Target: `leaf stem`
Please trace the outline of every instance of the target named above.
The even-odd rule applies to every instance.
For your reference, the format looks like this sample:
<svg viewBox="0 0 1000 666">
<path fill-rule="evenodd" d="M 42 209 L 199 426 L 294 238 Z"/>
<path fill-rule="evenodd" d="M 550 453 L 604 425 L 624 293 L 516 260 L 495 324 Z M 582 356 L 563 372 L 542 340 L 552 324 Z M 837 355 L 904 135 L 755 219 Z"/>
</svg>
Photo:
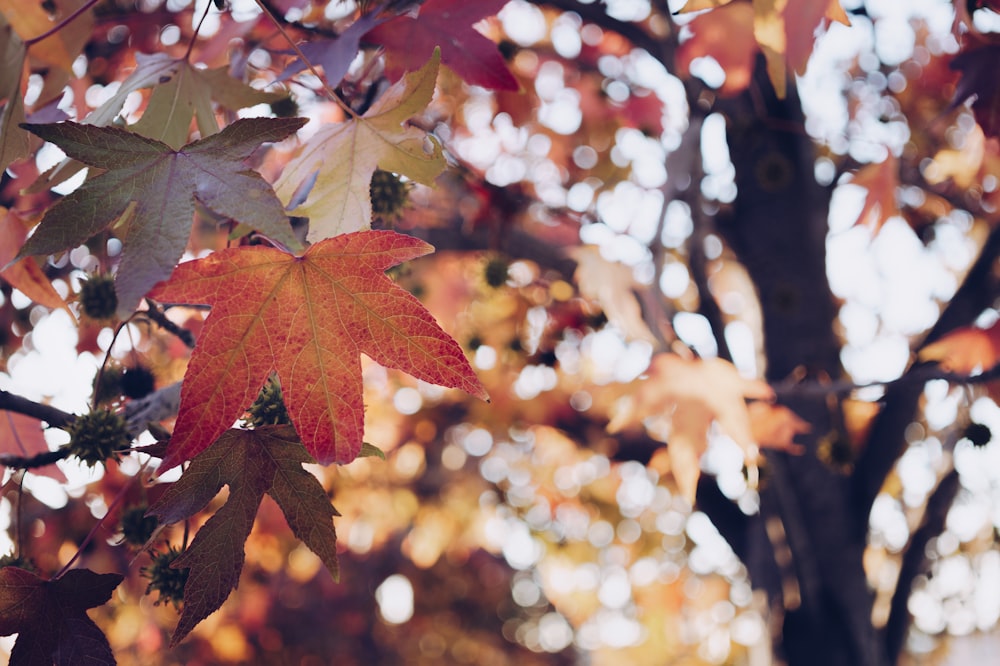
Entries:
<svg viewBox="0 0 1000 666">
<path fill-rule="evenodd" d="M 261 0 L 255 0 L 256 4 L 261 10 L 271 21 L 289 44 L 298 57 L 302 60 L 309 72 L 315 76 L 320 82 L 328 97 L 338 104 L 351 118 L 357 120 L 359 117 L 348 104 L 339 97 L 332 88 L 318 72 L 316 68 L 311 61 L 307 58 L 299 47 L 285 30 L 281 23 Z"/>
<path fill-rule="evenodd" d="M 132 479 L 121 488 L 114 500 L 102 517 L 97 522 L 92 528 L 80 544 L 76 552 L 51 580 L 56 580 L 62 577 L 79 558 L 85 549 L 92 540 L 105 521 L 124 500 L 133 483 L 140 478 L 142 469 L 140 473 L 136 474 Z"/>
<path fill-rule="evenodd" d="M 97 4 L 98 0 L 89 0 L 79 7 L 64 19 L 61 20 L 48 30 L 33 38 L 25 40 L 23 42 L 26 49 L 33 45 L 46 39 L 60 30 Z"/>
<path fill-rule="evenodd" d="M 205 9 L 196 27 L 195 28 L 184 55 L 183 58 L 187 62 L 192 51 L 198 35 L 205 19 L 206 19 L 212 5 L 212 2 L 207 2 Z"/>
</svg>

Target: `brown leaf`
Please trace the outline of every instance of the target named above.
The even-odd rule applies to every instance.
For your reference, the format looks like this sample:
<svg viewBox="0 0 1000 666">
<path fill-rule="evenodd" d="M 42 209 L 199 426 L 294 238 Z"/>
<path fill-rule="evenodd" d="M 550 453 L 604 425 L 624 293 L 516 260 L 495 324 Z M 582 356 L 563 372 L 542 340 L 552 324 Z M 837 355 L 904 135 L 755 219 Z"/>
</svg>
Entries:
<svg viewBox="0 0 1000 666">
<path fill-rule="evenodd" d="M 708 429 L 713 421 L 745 451 L 749 460 L 756 461 L 758 443 L 755 438 L 746 399 L 773 400 L 773 390 L 764 381 L 744 378 L 731 363 L 720 359 L 685 359 L 673 354 L 665 353 L 654 356 L 645 379 L 639 380 L 632 393 L 619 401 L 618 408 L 607 428 L 612 434 L 632 425 L 643 424 L 652 437 L 667 442 L 672 473 L 682 494 L 693 504 L 699 472 L 698 460 L 706 448 Z"/>
</svg>

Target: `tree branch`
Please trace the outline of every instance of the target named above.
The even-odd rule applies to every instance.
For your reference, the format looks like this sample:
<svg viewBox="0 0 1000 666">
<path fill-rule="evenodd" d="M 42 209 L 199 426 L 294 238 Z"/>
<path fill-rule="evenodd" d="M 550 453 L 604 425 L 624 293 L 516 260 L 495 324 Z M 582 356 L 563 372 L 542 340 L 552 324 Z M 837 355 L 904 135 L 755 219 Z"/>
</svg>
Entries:
<svg viewBox="0 0 1000 666">
<path fill-rule="evenodd" d="M 22 414 L 44 421 L 53 427 L 64 429 L 71 425 L 76 420 L 76 416 L 52 406 L 33 401 L 0 389 L 0 410 L 4 410 Z"/>
<path fill-rule="evenodd" d="M 927 560 L 926 552 L 929 542 L 943 532 L 948 513 L 960 487 L 959 473 L 954 468 L 942 478 L 937 487 L 930 496 L 921 526 L 914 532 L 903 558 L 897 583 L 891 602 L 889 617 L 884 630 L 886 643 L 891 663 L 896 663 L 902 650 L 911 620 L 911 616 L 907 606 L 915 579 L 927 569 Z"/>
</svg>

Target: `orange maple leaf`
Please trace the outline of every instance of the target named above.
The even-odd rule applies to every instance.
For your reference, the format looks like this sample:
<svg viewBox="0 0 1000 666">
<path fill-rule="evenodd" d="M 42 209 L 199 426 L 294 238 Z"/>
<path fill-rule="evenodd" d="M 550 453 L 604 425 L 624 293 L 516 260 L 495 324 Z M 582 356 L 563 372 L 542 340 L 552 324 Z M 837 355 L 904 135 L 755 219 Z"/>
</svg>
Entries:
<svg viewBox="0 0 1000 666">
<path fill-rule="evenodd" d="M 896 198 L 896 189 L 899 183 L 899 171 L 898 160 L 891 153 L 884 161 L 867 165 L 857 171 L 849 183 L 866 188 L 867 192 L 862 209 L 854 225 L 868 224 L 876 234 L 889 218 L 899 214 L 899 210 Z"/>
<path fill-rule="evenodd" d="M 342 235 L 317 243 L 299 257 L 267 247 L 231 248 L 179 266 L 170 280 L 155 287 L 149 297 L 166 302 L 212 305 L 212 309 L 185 375 L 177 421 L 161 471 L 196 456 L 214 442 L 248 407 L 271 372 L 276 371 L 281 381 L 288 411 L 305 448 L 321 463 L 349 463 L 361 450 L 363 429 L 362 379 L 359 353 L 364 353 L 383 366 L 397 368 L 427 382 L 461 389 L 484 400 L 489 399 L 458 344 L 442 330 L 421 303 L 384 274 L 386 268 L 433 251 L 430 245 L 408 236 L 389 231 L 364 231 Z"/>
<path fill-rule="evenodd" d="M 733 365 L 721 359 L 685 359 L 671 353 L 662 353 L 653 357 L 645 379 L 622 401 L 607 428 L 613 434 L 634 423 L 642 423 L 653 438 L 666 441 L 671 472 L 683 496 L 693 504 L 699 473 L 699 458 L 708 446 L 708 431 L 713 421 L 746 452 L 748 462 L 756 462 L 760 442 L 756 441 L 746 399 L 772 400 L 775 393 L 765 381 L 743 378 Z M 792 423 L 792 430 L 800 427 Z"/>
<path fill-rule="evenodd" d="M 977 370 L 990 370 L 1000 361 L 1000 321 L 987 328 L 967 327 L 958 329 L 946 335 L 939 340 L 923 348 L 918 354 L 918 358 L 923 361 L 937 361 L 943 370 L 960 374 L 969 374 Z"/>
</svg>

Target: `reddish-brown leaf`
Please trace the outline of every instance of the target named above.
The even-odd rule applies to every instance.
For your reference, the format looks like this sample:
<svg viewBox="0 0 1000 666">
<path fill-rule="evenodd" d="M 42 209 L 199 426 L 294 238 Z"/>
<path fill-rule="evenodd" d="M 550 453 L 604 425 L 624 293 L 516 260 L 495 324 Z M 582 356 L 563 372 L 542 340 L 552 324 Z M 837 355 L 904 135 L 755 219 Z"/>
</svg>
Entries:
<svg viewBox="0 0 1000 666">
<path fill-rule="evenodd" d="M 463 390 L 485 400 L 487 395 L 457 343 L 443 331 L 416 298 L 394 284 L 384 273 L 386 268 L 433 251 L 427 243 L 395 232 L 363 231 L 334 237 L 311 246 L 301 257 L 266 247 L 228 249 L 178 267 L 169 281 L 156 286 L 149 296 L 165 302 L 209 304 L 213 307 L 185 375 L 177 421 L 163 469 L 167 469 L 195 456 L 217 439 L 248 407 L 271 372 L 276 371 L 282 383 L 287 409 L 306 449 L 321 463 L 348 463 L 358 455 L 362 444 L 363 412 L 360 353 L 426 381 Z"/>
<path fill-rule="evenodd" d="M 110 666 L 116 663 L 107 640 L 102 631 L 86 614 L 87 609 L 100 606 L 108 602 L 114 589 L 122 582 L 123 576 L 116 574 L 98 574 L 86 569 L 70 570 L 56 580 L 45 580 L 28 571 L 12 566 L 0 568 L 0 635 L 7 636 L 17 633 L 18 637 L 10 656 L 10 666 L 28 666 L 38 664 L 54 664 L 58 666 Z"/>
<path fill-rule="evenodd" d="M 53 309 L 60 308 L 73 316 L 64 299 L 59 295 L 34 258 L 26 257 L 18 261 L 11 263 L 24 243 L 31 225 L 15 212 L 0 208 L 0 272 L 0 276 L 12 286 L 18 289 L 34 302 Z"/>
<path fill-rule="evenodd" d="M 435 47 L 440 46 L 442 62 L 468 83 L 495 90 L 517 90 L 518 83 L 507 67 L 502 56 L 494 43 L 473 28 L 473 24 L 484 18 L 496 14 L 508 0 L 481 0 L 473 3 L 463 0 L 429 0 L 421 6 L 417 19 L 407 15 L 399 16 L 368 31 L 366 40 L 382 45 L 386 50 L 386 69 L 391 78 L 399 78 L 403 72 L 417 70 L 430 58 Z"/>
<path fill-rule="evenodd" d="M 876 233 L 889 218 L 899 214 L 898 204 L 896 198 L 896 189 L 899 183 L 898 160 L 890 153 L 884 161 L 867 165 L 856 172 L 849 183 L 866 188 L 867 194 L 861 211 L 855 223 L 857 225 L 868 224 Z"/>
<path fill-rule="evenodd" d="M 698 57 L 710 56 L 715 59 L 725 72 L 726 78 L 719 90 L 720 94 L 726 96 L 738 94 L 747 88 L 751 80 L 755 57 L 759 49 L 753 33 L 753 8 L 748 3 L 731 3 L 694 18 L 689 25 L 692 36 L 677 49 L 677 65 L 680 71 L 688 71 L 692 61 Z"/>
<path fill-rule="evenodd" d="M 12 454 L 16 456 L 28 457 L 49 451 L 40 422 L 34 418 L 8 411 L 0 411 L 0 453 Z M 61 482 L 65 482 L 66 478 L 60 469 L 54 464 L 50 464 L 41 467 L 33 468 L 29 471 L 43 476 L 47 476 Z"/>
<path fill-rule="evenodd" d="M 335 532 L 332 519 L 337 514 L 319 481 L 301 467 L 312 460 L 299 441 L 293 429 L 287 426 L 274 426 L 251 430 L 228 430 L 210 447 L 194 459 L 180 479 L 169 487 L 149 511 L 167 525 L 186 519 L 198 512 L 216 495 L 223 485 L 229 485 L 229 494 L 225 504 L 200 528 L 190 546 L 171 566 L 180 569 L 189 569 L 182 613 L 171 643 L 177 644 L 203 619 L 220 607 L 238 583 L 245 556 L 244 545 L 265 492 L 278 503 L 295 535 L 317 554 L 334 577 L 338 576 Z"/>
</svg>

